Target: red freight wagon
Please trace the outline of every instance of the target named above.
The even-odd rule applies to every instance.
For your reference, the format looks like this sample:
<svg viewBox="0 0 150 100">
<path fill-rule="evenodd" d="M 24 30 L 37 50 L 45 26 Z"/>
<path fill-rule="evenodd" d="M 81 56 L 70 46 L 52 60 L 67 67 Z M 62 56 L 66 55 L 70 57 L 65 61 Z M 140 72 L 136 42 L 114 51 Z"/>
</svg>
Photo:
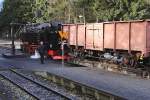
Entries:
<svg viewBox="0 0 150 100">
<path fill-rule="evenodd" d="M 68 37 L 69 45 L 76 45 L 76 35 L 77 29 L 76 28 L 76 24 L 66 24 L 62 25 L 62 31 L 65 32 L 70 33 L 68 34 L 69 36 Z"/>
<path fill-rule="evenodd" d="M 85 46 L 85 25 L 83 24 L 65 24 L 61 27 L 63 27 L 63 32 L 68 32 L 69 34 L 68 38 L 69 42 L 69 45 L 76 46 L 76 45 L 81 46 Z"/>
<path fill-rule="evenodd" d="M 104 48 L 107 49 L 113 49 L 114 51 L 119 50 L 128 50 L 129 54 L 132 51 L 141 52 L 143 52 L 141 53 L 146 55 L 144 56 L 148 56 L 150 51 L 150 22 L 148 21 L 131 21 L 127 22 L 116 22 L 104 23 Z"/>
<path fill-rule="evenodd" d="M 146 55 L 144 56 L 149 56 L 150 48 L 150 21 L 119 21 L 117 22 L 113 22 L 95 23 L 87 23 L 86 25 L 82 24 L 67 24 L 63 25 L 63 30 L 64 32 L 68 32 L 69 34 L 68 39 L 69 37 L 69 44 L 75 46 L 84 46 L 85 49 L 90 50 L 103 51 L 105 48 L 105 50 L 124 51 L 128 51 L 129 53 L 134 52 L 143 52 L 141 53 Z M 86 32 L 85 30 L 86 28 Z"/>
</svg>

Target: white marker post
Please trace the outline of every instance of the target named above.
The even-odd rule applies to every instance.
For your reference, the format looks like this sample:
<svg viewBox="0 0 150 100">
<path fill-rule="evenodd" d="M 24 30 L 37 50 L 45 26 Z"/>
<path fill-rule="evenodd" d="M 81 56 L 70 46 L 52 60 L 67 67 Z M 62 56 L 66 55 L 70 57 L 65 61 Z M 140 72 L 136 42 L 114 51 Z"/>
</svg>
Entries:
<svg viewBox="0 0 150 100">
<path fill-rule="evenodd" d="M 62 67 L 64 67 L 64 45 L 68 43 L 65 43 L 65 41 L 62 41 L 61 45 L 62 53 Z"/>
</svg>

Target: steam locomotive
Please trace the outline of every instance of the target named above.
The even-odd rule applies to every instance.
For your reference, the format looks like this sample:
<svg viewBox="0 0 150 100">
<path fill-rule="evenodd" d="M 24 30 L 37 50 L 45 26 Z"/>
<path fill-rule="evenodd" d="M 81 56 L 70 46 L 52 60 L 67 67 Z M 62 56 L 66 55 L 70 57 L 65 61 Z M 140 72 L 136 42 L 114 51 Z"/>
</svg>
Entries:
<svg viewBox="0 0 150 100">
<path fill-rule="evenodd" d="M 53 59 L 62 59 L 62 55 L 61 52 L 62 52 L 61 48 L 61 44 L 62 40 L 66 40 L 65 39 L 60 33 L 61 29 L 61 24 L 57 23 L 38 23 L 36 24 L 26 25 L 24 28 L 24 30 L 21 34 L 22 46 L 21 46 L 23 51 L 30 54 L 33 54 L 38 47 L 40 42 L 40 41 L 44 41 L 43 42 L 46 48 L 46 55 L 50 57 L 53 57 Z M 66 57 L 65 55 L 64 57 Z"/>
</svg>

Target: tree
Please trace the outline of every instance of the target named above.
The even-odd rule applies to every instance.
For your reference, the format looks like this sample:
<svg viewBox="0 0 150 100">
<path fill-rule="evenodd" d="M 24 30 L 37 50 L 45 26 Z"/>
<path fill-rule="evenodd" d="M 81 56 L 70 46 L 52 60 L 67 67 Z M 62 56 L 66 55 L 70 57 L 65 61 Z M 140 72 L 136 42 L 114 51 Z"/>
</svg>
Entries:
<svg viewBox="0 0 150 100">
<path fill-rule="evenodd" d="M 9 29 L 10 24 L 11 22 L 20 23 L 34 22 L 33 18 L 34 16 L 33 8 L 34 4 L 34 0 L 4 0 L 3 6 L 0 16 L 0 26 L 1 30 L 0 31 L 8 31 Z"/>
<path fill-rule="evenodd" d="M 6 26 L 13 21 L 14 22 L 18 22 L 22 23 L 27 22 L 43 22 L 55 20 L 53 21 L 59 21 L 67 23 L 74 23 L 81 21 L 83 22 L 83 16 L 86 21 L 87 22 L 110 21 L 127 20 L 142 19 L 146 19 L 150 17 L 150 11 L 149 13 L 150 8 L 150 4 L 148 0 L 12 0 L 5 0 L 4 3 L 2 11 L 0 14 L 0 21 L 1 19 L 0 25 L 2 26 Z M 82 19 L 79 18 L 79 15 L 83 15 Z"/>
<path fill-rule="evenodd" d="M 32 22 L 33 20 L 34 13 L 32 12 L 33 10 L 32 5 L 33 7 L 34 1 L 35 0 L 12 0 L 14 1 L 10 0 L 5 0 L 3 5 L 2 14 L 1 18 L 6 20 L 5 21 L 6 23 L 10 22 L 9 23 L 13 21 L 14 22 Z"/>
<path fill-rule="evenodd" d="M 86 22 L 95 22 L 96 21 L 96 17 L 93 11 L 93 6 L 95 2 L 96 1 L 98 0 L 76 0 L 74 1 L 75 7 L 76 8 L 78 9 L 75 9 L 76 13 L 76 15 L 79 15 L 77 16 L 81 15 L 85 17 Z"/>
<path fill-rule="evenodd" d="M 150 17 L 149 8 L 150 10 L 149 4 L 144 0 L 96 0 L 93 7 L 93 10 L 100 21 L 104 21 L 121 20 L 127 20 L 144 19 L 148 19 L 146 18 Z"/>
<path fill-rule="evenodd" d="M 36 11 L 37 9 L 40 13 L 41 17 L 37 18 L 36 17 L 37 21 L 38 22 L 42 21 L 40 22 L 46 21 L 55 20 L 67 23 L 74 23 L 79 22 L 80 18 L 79 20 L 79 15 L 80 15 L 84 16 L 87 22 L 92 22 L 96 20 L 96 18 L 94 14 L 93 15 L 92 5 L 94 0 L 93 1 L 87 0 L 35 0 L 37 1 L 36 6 Z M 45 3 L 49 5 L 46 7 Z M 45 17 L 45 20 L 43 20 L 43 17 Z M 83 23 L 83 20 L 82 21 Z"/>
<path fill-rule="evenodd" d="M 48 9 L 49 11 L 48 7 L 49 5 L 47 1 L 48 0 L 35 0 L 34 13 L 35 13 L 34 20 L 39 23 L 39 22 L 43 22 L 48 20 L 49 19 L 48 16 L 49 18 L 48 13 Z"/>
</svg>

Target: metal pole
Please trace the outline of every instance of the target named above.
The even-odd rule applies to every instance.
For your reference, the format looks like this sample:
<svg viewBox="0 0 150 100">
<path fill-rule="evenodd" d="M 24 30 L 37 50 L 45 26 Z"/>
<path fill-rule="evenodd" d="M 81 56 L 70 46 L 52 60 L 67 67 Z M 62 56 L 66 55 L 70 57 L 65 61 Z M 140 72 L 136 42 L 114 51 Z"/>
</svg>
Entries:
<svg viewBox="0 0 150 100">
<path fill-rule="evenodd" d="M 62 48 L 62 67 L 64 67 L 64 41 L 62 41 L 61 50 Z"/>
<path fill-rule="evenodd" d="M 12 43 L 12 55 L 15 55 L 15 50 L 14 39 L 13 26 L 11 22 L 11 31 Z"/>
<path fill-rule="evenodd" d="M 62 67 L 64 67 L 64 45 L 67 44 L 65 41 L 62 41 L 61 47 L 62 51 Z"/>
</svg>

